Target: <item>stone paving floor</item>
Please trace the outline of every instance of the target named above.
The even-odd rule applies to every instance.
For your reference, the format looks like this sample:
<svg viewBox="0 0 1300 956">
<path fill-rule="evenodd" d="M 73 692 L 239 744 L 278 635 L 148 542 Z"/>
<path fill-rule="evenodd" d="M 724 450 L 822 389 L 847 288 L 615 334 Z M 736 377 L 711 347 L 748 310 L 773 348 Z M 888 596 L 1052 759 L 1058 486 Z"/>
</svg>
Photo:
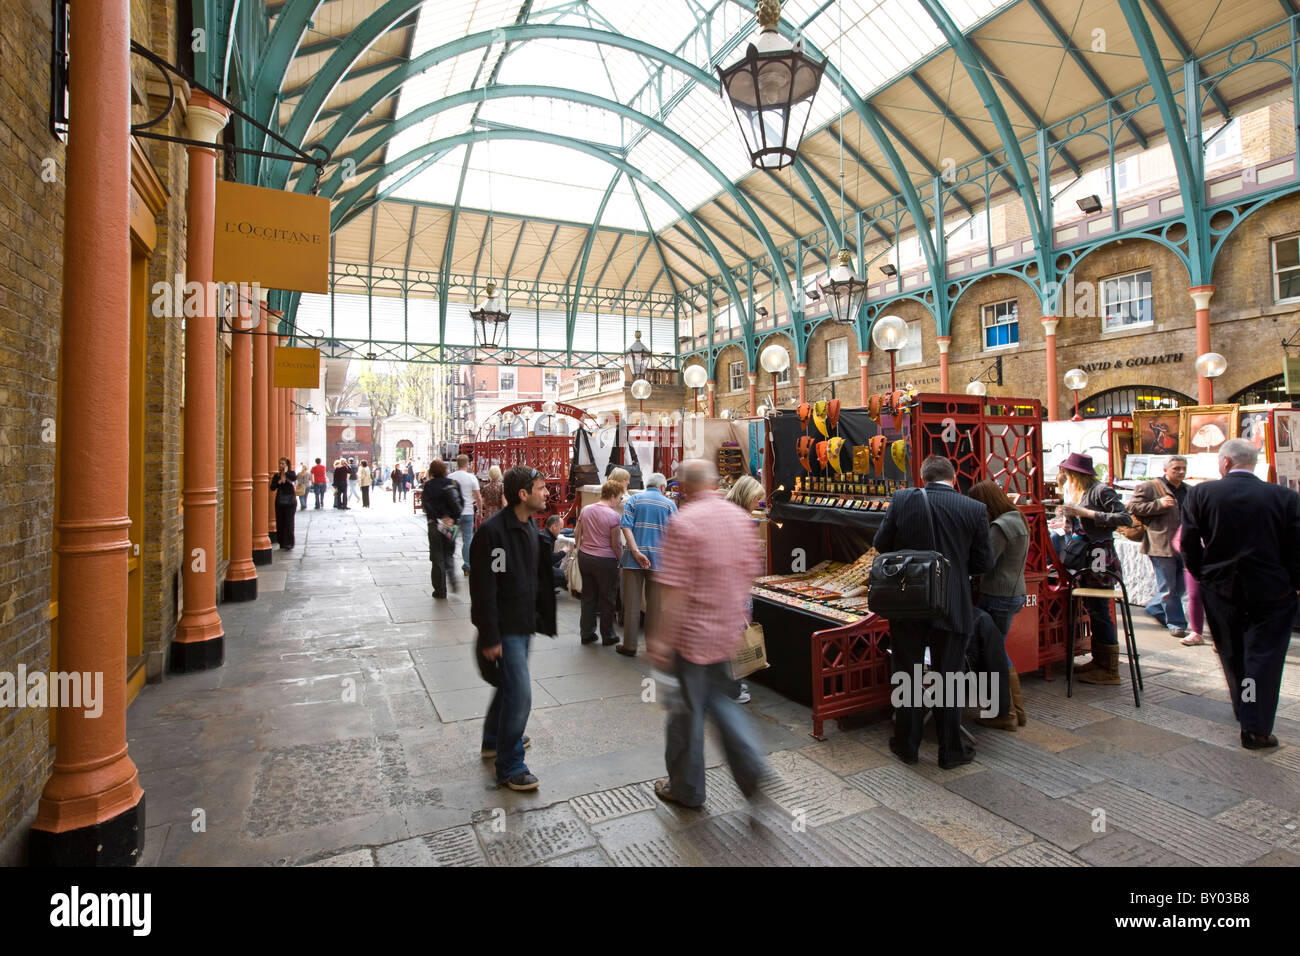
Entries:
<svg viewBox="0 0 1300 956">
<path fill-rule="evenodd" d="M 649 782 L 663 775 L 663 706 L 641 700 L 648 662 L 577 642 L 577 601 L 560 598 L 560 638 L 534 638 L 530 767 L 543 781 L 539 792 L 519 794 L 499 787 L 479 753 L 480 729 L 490 694 L 471 659 L 473 634 L 465 591 L 443 603 L 432 600 L 424 521 L 380 492 L 371 510 L 298 512 L 298 547 L 262 570 L 258 601 L 220 606 L 226 629 L 226 663 L 220 670 L 176 676 L 145 688 L 128 712 L 128 742 L 147 794 L 146 864 L 159 865 L 995 865 L 1300 865 L 1300 646 L 1290 652 L 1277 728 L 1283 746 L 1270 754 L 1242 750 L 1212 648 L 1184 648 L 1152 624 L 1138 625 L 1147 694 L 1137 710 L 1128 687 L 1081 687 L 1067 700 L 1063 679 L 1023 678 L 1029 725 L 1014 734 L 975 727 L 977 760 L 952 772 L 938 769 L 933 741 L 923 744 L 920 765 L 904 766 L 887 751 L 888 713 L 827 726 L 827 741 L 812 741 L 808 709 L 756 684 L 748 708 L 774 771 L 762 798 L 748 806 L 729 776 L 718 741 L 708 736 L 708 803 L 700 812 L 671 808 L 654 798 Z"/>
</svg>

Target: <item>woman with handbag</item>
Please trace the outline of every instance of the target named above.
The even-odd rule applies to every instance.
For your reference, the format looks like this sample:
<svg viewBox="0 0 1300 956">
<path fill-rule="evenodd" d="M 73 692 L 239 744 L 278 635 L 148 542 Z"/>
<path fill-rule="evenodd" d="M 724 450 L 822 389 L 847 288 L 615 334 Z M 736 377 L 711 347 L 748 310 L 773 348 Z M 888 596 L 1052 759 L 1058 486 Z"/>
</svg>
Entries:
<svg viewBox="0 0 1300 956">
<path fill-rule="evenodd" d="M 305 464 L 300 462 L 300 466 L 298 470 L 295 482 L 295 491 L 301 505 L 300 510 L 304 511 L 307 510 L 307 497 L 310 486 L 311 476 Z"/>
<path fill-rule="evenodd" d="M 1059 464 L 1059 482 L 1064 502 L 1059 512 L 1067 518 L 1067 534 L 1058 553 L 1067 569 L 1077 573 L 1077 580 L 1083 586 L 1112 587 L 1113 580 L 1094 578 L 1091 569 L 1098 568 L 1118 579 L 1120 572 L 1119 560 L 1114 548 L 1113 533 L 1116 528 L 1131 525 L 1133 520 L 1113 487 L 1097 480 L 1091 457 L 1075 452 Z M 1102 598 L 1086 598 L 1083 602 L 1091 623 L 1092 660 L 1074 670 L 1074 675 L 1084 683 L 1116 685 L 1121 683 L 1118 668 L 1118 646 L 1116 630 L 1110 614 L 1110 601 Z"/>
<path fill-rule="evenodd" d="M 431 568 L 431 580 L 434 598 L 446 599 L 448 586 L 455 592 L 457 588 L 454 567 L 454 557 L 457 522 L 462 510 L 462 500 L 458 484 L 448 477 L 446 463 L 436 459 L 428 468 L 429 477 L 422 487 L 422 506 L 427 518 Z"/>
<path fill-rule="evenodd" d="M 599 608 L 600 637 L 604 646 L 611 646 L 620 642 L 615 630 L 615 602 L 617 586 L 617 559 L 621 549 L 622 485 L 611 479 L 602 486 L 600 502 L 582 508 L 577 527 L 579 536 L 578 553 L 579 571 L 582 583 L 581 643 L 590 644 L 596 641 L 597 612 Z"/>
</svg>

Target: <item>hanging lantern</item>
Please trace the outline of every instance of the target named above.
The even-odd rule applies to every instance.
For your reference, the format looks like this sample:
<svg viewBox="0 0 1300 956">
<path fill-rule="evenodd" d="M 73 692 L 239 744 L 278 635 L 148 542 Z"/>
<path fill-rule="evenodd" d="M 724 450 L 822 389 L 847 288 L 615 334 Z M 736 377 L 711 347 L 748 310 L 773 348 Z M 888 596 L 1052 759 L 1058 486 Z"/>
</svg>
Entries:
<svg viewBox="0 0 1300 956">
<path fill-rule="evenodd" d="M 635 333 L 635 341 L 627 350 L 625 354 L 634 379 L 642 379 L 650 367 L 652 358 L 652 352 L 641 340 L 642 332 L 638 329 Z"/>
<path fill-rule="evenodd" d="M 792 45 L 777 29 L 780 19 L 780 0 L 759 0 L 757 18 L 761 31 L 756 43 L 750 44 L 743 59 L 726 69 L 718 68 L 723 93 L 732 105 L 754 168 L 781 169 L 794 162 L 825 67 L 803 54 L 801 41 Z"/>
<path fill-rule="evenodd" d="M 854 325 L 867 291 L 867 284 L 855 274 L 851 266 L 851 257 L 848 249 L 843 249 L 839 252 L 837 265 L 831 269 L 826 280 L 819 287 L 826 298 L 830 309 L 830 317 L 834 323 L 842 325 Z"/>
<path fill-rule="evenodd" d="M 490 280 L 485 285 L 485 297 L 480 303 L 478 309 L 469 313 L 474 323 L 477 346 L 484 348 L 498 348 L 511 314 L 504 310 L 502 303 L 496 294 L 496 288 L 494 282 Z"/>
</svg>

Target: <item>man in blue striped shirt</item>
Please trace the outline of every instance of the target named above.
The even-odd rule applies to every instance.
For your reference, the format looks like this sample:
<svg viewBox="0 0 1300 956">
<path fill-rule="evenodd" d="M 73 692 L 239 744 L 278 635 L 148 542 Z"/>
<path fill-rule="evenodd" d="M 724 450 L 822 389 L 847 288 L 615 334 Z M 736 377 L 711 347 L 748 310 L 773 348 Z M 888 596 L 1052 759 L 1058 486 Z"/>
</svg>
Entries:
<svg viewBox="0 0 1300 956">
<path fill-rule="evenodd" d="M 647 630 L 653 633 L 653 624 L 657 611 L 657 589 L 653 574 L 659 568 L 661 540 L 668 521 L 676 512 L 676 505 L 662 493 L 667 483 L 664 475 L 654 472 L 645 480 L 646 490 L 626 500 L 620 525 L 625 546 L 620 562 L 622 576 L 624 619 L 624 639 L 615 650 L 626 656 L 636 656 L 639 641 L 641 597 L 645 594 Z"/>
</svg>

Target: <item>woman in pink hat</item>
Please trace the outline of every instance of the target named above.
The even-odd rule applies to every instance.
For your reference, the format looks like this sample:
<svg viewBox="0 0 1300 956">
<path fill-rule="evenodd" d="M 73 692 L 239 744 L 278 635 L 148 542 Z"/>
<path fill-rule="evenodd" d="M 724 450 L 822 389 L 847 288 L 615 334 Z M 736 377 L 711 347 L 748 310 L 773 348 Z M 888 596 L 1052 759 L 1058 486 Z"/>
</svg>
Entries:
<svg viewBox="0 0 1300 956">
<path fill-rule="evenodd" d="M 1075 452 L 1058 465 L 1058 485 L 1064 502 L 1059 512 L 1075 526 L 1075 532 L 1089 539 L 1092 548 L 1100 548 L 1106 571 L 1118 577 L 1121 568 L 1113 544 L 1114 528 L 1131 525 L 1133 520 L 1113 487 L 1098 480 L 1091 457 Z M 1075 676 L 1084 683 L 1115 685 L 1121 684 L 1118 668 L 1118 646 L 1115 626 L 1110 615 L 1109 601 L 1101 598 L 1088 598 L 1083 601 L 1091 622 L 1092 660 L 1074 670 Z M 1089 572 L 1083 571 L 1079 581 L 1086 586 L 1109 586 L 1110 582 L 1091 582 Z"/>
</svg>

